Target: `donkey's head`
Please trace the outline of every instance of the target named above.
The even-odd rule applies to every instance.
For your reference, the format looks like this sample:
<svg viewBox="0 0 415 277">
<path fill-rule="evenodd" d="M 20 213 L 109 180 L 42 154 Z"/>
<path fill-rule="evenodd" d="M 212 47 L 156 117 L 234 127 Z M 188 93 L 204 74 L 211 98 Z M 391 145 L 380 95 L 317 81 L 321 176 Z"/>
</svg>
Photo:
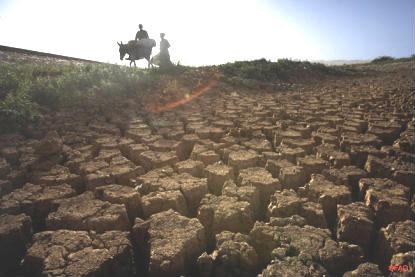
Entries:
<svg viewBox="0 0 415 277">
<path fill-rule="evenodd" d="M 127 45 L 125 45 L 121 42 L 122 43 L 117 42 L 117 43 L 119 46 L 120 60 L 123 60 L 124 57 L 127 53 Z"/>
</svg>

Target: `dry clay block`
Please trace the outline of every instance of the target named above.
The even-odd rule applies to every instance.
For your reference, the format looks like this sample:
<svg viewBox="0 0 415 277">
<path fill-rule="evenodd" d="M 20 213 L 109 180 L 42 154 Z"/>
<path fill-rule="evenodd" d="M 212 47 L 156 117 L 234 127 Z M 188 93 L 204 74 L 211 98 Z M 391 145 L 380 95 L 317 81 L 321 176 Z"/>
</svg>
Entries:
<svg viewBox="0 0 415 277">
<path fill-rule="evenodd" d="M 409 197 L 410 193 L 409 188 L 394 181 L 388 179 L 374 178 L 364 178 L 359 181 L 360 195 L 366 205 L 374 210 L 375 216 L 375 224 L 380 227 L 383 227 L 394 221 L 400 221 L 409 219 L 410 213 Z"/>
<path fill-rule="evenodd" d="M 237 180 L 237 184 L 240 186 L 252 186 L 257 188 L 260 194 L 260 200 L 261 205 L 260 210 L 261 216 L 265 215 L 266 208 L 268 204 L 271 195 L 277 190 L 281 190 L 281 185 L 278 179 L 272 177 L 271 173 L 263 168 L 257 167 L 250 168 L 244 169 L 240 171 Z"/>
<path fill-rule="evenodd" d="M 10 173 L 11 169 L 10 165 L 9 164 L 6 159 L 2 158 L 0 158 L 0 178 L 6 178 L 6 176 Z"/>
<path fill-rule="evenodd" d="M 259 219 L 260 213 L 260 196 L 259 192 L 257 188 L 252 186 L 238 186 L 231 180 L 229 180 L 225 182 L 223 187 L 222 194 L 224 196 L 234 197 L 238 199 L 238 201 L 244 201 L 249 203 L 253 212 L 255 217 Z"/>
<path fill-rule="evenodd" d="M 360 179 L 367 177 L 368 173 L 366 171 L 355 166 L 345 166 L 340 169 L 335 169 L 335 168 L 323 170 L 322 174 L 329 180 L 333 182 L 338 185 L 347 185 L 350 189 L 354 198 L 358 198 L 359 188 L 358 183 Z"/>
<path fill-rule="evenodd" d="M 76 193 L 72 187 L 66 184 L 51 186 L 44 186 L 27 183 L 20 189 L 18 189 L 2 197 L 0 201 L 0 214 L 2 213 L 15 214 L 24 213 L 31 216 L 35 229 L 36 229 L 44 225 L 47 214 L 53 210 L 53 201 L 74 196 Z"/>
<path fill-rule="evenodd" d="M 289 161 L 284 159 L 279 159 L 281 160 L 267 160 L 266 164 L 265 165 L 265 169 L 269 171 L 272 175 L 274 178 L 278 178 L 282 169 L 284 168 L 291 167 L 295 166 L 296 165 Z"/>
<path fill-rule="evenodd" d="M 384 276 L 379 268 L 380 267 L 376 264 L 370 263 L 362 263 L 364 264 L 360 264 L 355 270 L 346 272 L 343 276 L 344 277 L 354 277 L 365 276 L 378 277 L 382 277 Z"/>
<path fill-rule="evenodd" d="M 145 174 L 137 177 L 136 181 L 137 187 L 142 195 L 148 194 L 150 192 L 155 190 L 151 189 L 153 184 L 158 182 L 159 180 L 163 178 L 168 177 L 174 174 L 174 172 L 172 168 L 168 166 L 160 168 L 149 171 Z"/>
<path fill-rule="evenodd" d="M 296 256 L 294 257 L 285 257 L 281 260 L 277 259 L 273 260 L 262 272 L 258 277 L 272 277 L 276 276 L 283 277 L 301 277 L 305 276 L 312 277 L 316 277 L 327 276 L 327 270 L 319 264 L 315 262 L 311 259 L 306 256 L 305 258 L 303 257 Z"/>
<path fill-rule="evenodd" d="M 109 185 L 96 188 L 95 193 L 95 197 L 103 201 L 107 201 L 111 203 L 118 204 L 124 204 L 128 215 L 131 222 L 133 222 L 136 217 L 142 216 L 141 197 L 140 193 L 133 188 L 125 186 L 113 184 L 114 185 Z"/>
<path fill-rule="evenodd" d="M 129 234 L 127 232 L 113 231 L 97 234 L 93 232 L 62 230 L 55 231 L 46 231 L 35 234 L 33 238 L 33 244 L 28 250 L 23 262 L 24 273 L 26 277 L 55 276 L 92 276 L 96 277 L 101 276 L 112 276 L 117 277 L 134 276 L 135 272 L 132 247 L 128 238 Z"/>
<path fill-rule="evenodd" d="M 306 176 L 304 172 L 304 169 L 300 166 L 293 166 L 289 167 L 286 167 L 281 169 L 279 175 L 279 180 L 281 181 L 282 185 L 283 188 L 292 189 L 298 189 L 298 188 L 306 183 Z"/>
<path fill-rule="evenodd" d="M 98 232 L 102 232 L 110 230 L 120 230 L 125 231 L 129 230 L 130 224 L 124 204 L 113 204 L 109 202 L 96 199 L 92 192 L 86 192 L 81 195 L 66 199 L 55 201 L 55 203 L 58 207 L 56 211 L 49 214 L 46 220 L 46 225 L 49 230 L 65 229 L 74 230 L 93 230 Z"/>
<path fill-rule="evenodd" d="M 205 228 L 209 240 L 211 240 L 213 236 L 223 231 L 239 232 L 246 233 L 250 230 L 254 223 L 254 215 L 250 203 L 243 201 L 238 201 L 237 197 L 219 196 L 208 194 L 202 199 L 198 212 L 197 217 Z"/>
<path fill-rule="evenodd" d="M 257 166 L 257 165 L 259 161 L 259 155 L 254 152 L 249 151 L 245 150 L 241 150 L 233 152 L 232 151 L 229 155 L 228 160 L 228 165 L 234 168 L 235 171 L 238 172 L 243 169 Z"/>
<path fill-rule="evenodd" d="M 191 219 L 187 218 L 172 210 L 169 210 L 152 215 L 148 221 L 144 222 L 137 220 L 132 231 L 132 237 L 138 248 L 148 248 L 148 251 L 143 252 L 150 256 L 143 258 L 148 260 L 148 275 L 156 277 L 161 276 L 169 276 L 174 277 L 190 273 L 193 265 L 195 265 L 197 257 L 206 250 L 206 237 L 204 228 L 200 222 L 195 218 Z"/>
<path fill-rule="evenodd" d="M 178 212 L 183 215 L 187 216 L 189 213 L 186 201 L 182 193 L 178 190 L 173 190 L 169 191 L 164 191 L 152 192 L 142 197 L 142 201 L 143 217 L 148 218 L 152 215 L 160 212 L 165 211 L 172 209 Z"/>
<path fill-rule="evenodd" d="M 373 211 L 362 202 L 357 202 L 346 205 L 338 205 L 337 208 L 338 221 L 337 230 L 337 238 L 342 241 L 346 241 L 350 243 L 356 244 L 367 250 L 371 243 L 374 230 L 374 218 Z"/>
<path fill-rule="evenodd" d="M 234 173 L 233 168 L 222 164 L 216 164 L 218 163 L 214 164 L 213 164 L 206 167 L 205 172 L 207 178 L 207 182 L 208 186 L 210 192 L 216 195 L 220 195 L 222 191 L 222 188 L 225 182 L 225 181 L 234 179 Z"/>
<path fill-rule="evenodd" d="M 191 215 L 195 215 L 199 206 L 201 199 L 207 194 L 208 190 L 207 180 L 194 177 L 186 173 L 181 174 L 159 179 L 149 185 L 148 190 L 152 192 L 142 197 L 144 216 L 146 217 L 154 213 L 169 209 L 170 208 L 174 209 L 184 215 L 190 214 Z M 182 200 L 183 196 L 185 200 L 185 206 Z"/>
<path fill-rule="evenodd" d="M 83 187 L 81 179 L 79 175 L 71 173 L 68 168 L 60 165 L 56 165 L 48 171 L 32 172 L 31 177 L 30 175 L 30 180 L 33 184 L 42 185 L 54 186 L 59 184 L 68 184 L 72 186 L 75 190 L 80 191 Z"/>
<path fill-rule="evenodd" d="M 165 152 L 161 152 L 148 150 L 148 151 L 141 152 L 139 156 L 139 161 L 142 166 L 147 170 L 164 167 L 169 165 L 172 166 L 179 161 L 175 151 Z"/>
<path fill-rule="evenodd" d="M 376 248 L 376 254 L 379 264 L 386 266 L 390 264 L 391 259 L 393 255 L 400 253 L 404 253 L 415 250 L 415 222 L 410 220 L 405 221 L 397 222 L 390 223 L 387 227 L 380 229 L 377 243 Z"/>
<path fill-rule="evenodd" d="M 404 270 L 404 266 L 407 270 L 406 272 L 399 272 L 399 271 L 395 274 L 399 276 L 399 274 L 404 277 L 412 277 L 415 271 L 415 251 L 408 251 L 410 252 L 400 253 L 396 254 L 392 256 L 392 258 L 390 262 L 391 265 L 401 265 L 403 270 Z"/>
<path fill-rule="evenodd" d="M 336 242 L 330 238 L 331 235 L 328 229 L 321 229 L 306 225 L 304 227 L 289 225 L 282 227 L 274 226 L 270 223 L 256 222 L 249 235 L 251 239 L 252 244 L 256 250 L 260 259 L 260 263 L 265 264 L 269 263 L 273 256 L 282 259 L 295 256 L 302 257 L 309 257 L 308 259 L 316 262 L 323 266 L 328 272 L 335 275 L 339 275 L 354 268 L 363 261 L 363 252 L 359 246 L 340 242 Z"/>
<path fill-rule="evenodd" d="M 323 209 L 321 204 L 307 201 L 307 199 L 299 197 L 295 191 L 291 190 L 284 190 L 275 192 L 271 197 L 267 212 L 267 218 L 272 217 L 280 218 L 284 218 L 289 217 L 294 215 L 298 215 L 304 218 L 308 225 L 310 225 L 321 228 L 327 228 L 327 224 Z"/>
<path fill-rule="evenodd" d="M 303 167 L 305 172 L 306 177 L 308 180 L 312 174 L 316 174 L 321 172 L 326 168 L 328 167 L 328 162 L 322 159 L 310 155 L 302 158 L 298 158 L 297 163 L 299 165 Z"/>
<path fill-rule="evenodd" d="M 249 236 L 239 233 L 234 233 L 227 231 L 221 233 L 216 235 L 216 249 L 213 253 L 209 255 L 205 252 L 197 259 L 198 274 L 203 277 L 214 276 L 246 277 L 255 275 L 258 268 L 258 257 L 256 251 L 250 244 Z"/>
<path fill-rule="evenodd" d="M 321 203 L 326 218 L 329 225 L 335 224 L 336 220 L 337 210 L 337 204 L 349 204 L 351 201 L 351 193 L 347 186 L 337 185 L 332 182 L 328 181 L 324 176 L 320 175 L 312 175 L 311 181 L 304 186 L 305 187 L 300 187 L 298 192 L 300 196 L 308 198 L 311 201 Z"/>
<path fill-rule="evenodd" d="M 195 177 L 201 178 L 203 175 L 204 165 L 201 161 L 197 161 L 189 159 L 176 163 L 174 166 L 175 170 L 180 174 L 183 173 L 187 173 Z"/>
<path fill-rule="evenodd" d="M 30 217 L 24 214 L 12 215 L 5 214 L 0 216 L 0 276 L 13 276 L 15 271 L 19 265 L 20 261 L 23 257 L 32 236 L 32 226 Z"/>
</svg>

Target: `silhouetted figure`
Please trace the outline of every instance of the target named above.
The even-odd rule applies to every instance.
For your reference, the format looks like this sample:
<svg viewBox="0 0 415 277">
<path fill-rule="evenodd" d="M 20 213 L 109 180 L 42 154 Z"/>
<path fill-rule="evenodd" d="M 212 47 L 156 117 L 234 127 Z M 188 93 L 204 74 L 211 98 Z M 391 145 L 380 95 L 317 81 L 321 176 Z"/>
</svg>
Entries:
<svg viewBox="0 0 415 277">
<path fill-rule="evenodd" d="M 135 40 L 149 39 L 149 37 L 147 31 L 143 30 L 143 25 L 141 24 L 139 24 L 139 30 L 136 34 Z"/>
<path fill-rule="evenodd" d="M 161 40 L 160 43 L 160 52 L 159 56 L 160 60 L 160 66 L 172 65 L 171 64 L 170 57 L 168 47 L 169 49 L 170 45 L 167 39 L 164 38 L 166 34 L 162 33 L 160 35 Z"/>
</svg>

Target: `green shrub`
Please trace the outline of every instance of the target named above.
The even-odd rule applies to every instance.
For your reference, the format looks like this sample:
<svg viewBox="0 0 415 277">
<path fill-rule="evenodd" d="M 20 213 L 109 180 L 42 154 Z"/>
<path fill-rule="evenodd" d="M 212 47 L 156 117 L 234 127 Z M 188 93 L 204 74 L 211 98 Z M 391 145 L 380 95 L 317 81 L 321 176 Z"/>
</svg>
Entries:
<svg viewBox="0 0 415 277">
<path fill-rule="evenodd" d="M 382 56 L 378 57 L 372 60 L 371 62 L 374 63 L 379 63 L 390 62 L 396 60 L 392 57 L 388 56 Z"/>
<path fill-rule="evenodd" d="M 7 71 L 2 68 L 1 72 L 0 73 L 0 99 L 4 98 L 10 91 L 14 91 L 18 88 L 19 84 L 19 80 L 17 75 L 13 72 Z"/>
<path fill-rule="evenodd" d="M 293 76 L 313 73 L 322 74 L 343 74 L 343 72 L 337 68 L 325 66 L 324 64 L 318 63 L 311 63 L 307 61 L 295 61 L 288 59 L 280 59 L 276 62 L 267 61 L 266 59 L 258 59 L 260 60 L 246 61 L 238 61 L 233 63 L 229 63 L 219 66 L 219 68 L 227 77 L 238 77 L 248 79 L 253 79 L 263 81 L 286 80 Z"/>
<path fill-rule="evenodd" d="M 93 104 L 98 101 L 103 102 L 111 101 L 118 97 L 133 97 L 141 95 L 157 84 L 163 74 L 179 74 L 186 69 L 181 67 L 168 73 L 159 69 L 147 70 L 104 64 L 89 64 L 85 65 L 65 64 L 34 64 L 27 63 L 11 65 L 0 63 L 0 132 L 7 130 L 15 130 L 36 119 L 39 115 L 38 108 L 42 106 L 52 109 Z"/>
<path fill-rule="evenodd" d="M 395 57 L 395 61 L 400 62 L 406 62 L 410 61 L 411 62 L 415 62 L 415 54 L 412 55 L 408 57 L 396 58 Z"/>
<path fill-rule="evenodd" d="M 3 133 L 11 131 L 15 131 L 19 129 L 29 123 L 34 121 L 39 118 L 38 108 L 37 104 L 35 104 L 27 93 L 27 88 L 23 87 L 14 92 L 8 93 L 6 97 L 0 102 L 0 133 Z"/>
</svg>

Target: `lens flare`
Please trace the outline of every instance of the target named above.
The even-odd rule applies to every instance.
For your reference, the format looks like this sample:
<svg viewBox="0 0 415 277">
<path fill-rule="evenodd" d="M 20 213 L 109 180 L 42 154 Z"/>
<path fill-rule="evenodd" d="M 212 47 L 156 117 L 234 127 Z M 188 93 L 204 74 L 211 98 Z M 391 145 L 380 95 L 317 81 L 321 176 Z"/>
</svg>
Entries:
<svg viewBox="0 0 415 277">
<path fill-rule="evenodd" d="M 213 78 L 204 84 L 200 85 L 195 88 L 195 90 L 190 93 L 186 93 L 183 98 L 179 99 L 175 101 L 164 104 L 160 106 L 156 104 L 158 106 L 147 105 L 146 112 L 158 113 L 170 110 L 180 106 L 188 103 L 207 92 L 218 83 L 216 78 Z"/>
</svg>

